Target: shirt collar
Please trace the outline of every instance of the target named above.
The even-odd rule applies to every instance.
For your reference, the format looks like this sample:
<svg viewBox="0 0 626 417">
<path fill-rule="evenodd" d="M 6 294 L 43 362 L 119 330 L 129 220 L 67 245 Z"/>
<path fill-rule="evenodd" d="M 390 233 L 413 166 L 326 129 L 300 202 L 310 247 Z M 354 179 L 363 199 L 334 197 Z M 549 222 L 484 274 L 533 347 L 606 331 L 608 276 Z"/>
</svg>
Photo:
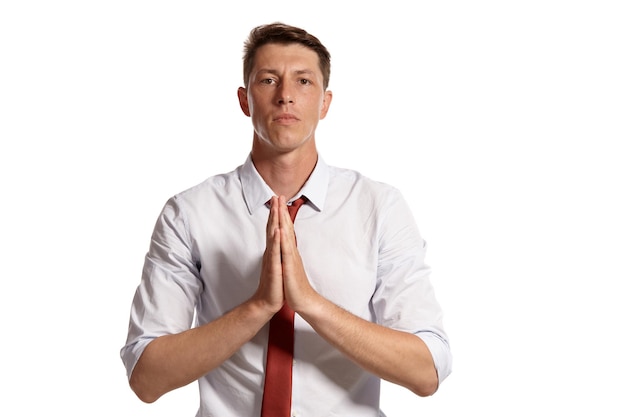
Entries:
<svg viewBox="0 0 626 417">
<path fill-rule="evenodd" d="M 240 178 L 242 186 L 243 196 L 250 214 L 260 207 L 266 204 L 274 194 L 270 187 L 264 181 L 256 169 L 249 154 L 245 162 L 240 169 Z M 322 211 L 326 198 L 328 189 L 329 173 L 328 167 L 321 157 L 318 156 L 317 163 L 308 180 L 294 198 L 295 199 L 303 195 L 308 199 L 310 205 L 317 211 Z"/>
</svg>

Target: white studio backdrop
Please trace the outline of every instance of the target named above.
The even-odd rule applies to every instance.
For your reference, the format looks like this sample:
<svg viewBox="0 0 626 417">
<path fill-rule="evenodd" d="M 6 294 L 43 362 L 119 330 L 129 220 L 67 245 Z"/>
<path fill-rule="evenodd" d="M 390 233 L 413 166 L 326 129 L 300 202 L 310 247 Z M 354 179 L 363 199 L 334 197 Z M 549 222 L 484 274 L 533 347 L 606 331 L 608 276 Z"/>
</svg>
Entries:
<svg viewBox="0 0 626 417">
<path fill-rule="evenodd" d="M 55 1 L 5 1 L 0 4 L 0 162 L 2 233 L 0 311 L 3 322 L 1 415 L 194 416 L 197 406 L 196 384 L 168 394 L 150 406 L 139 402 L 128 387 L 118 351 L 125 341 L 129 309 L 155 219 L 168 197 L 214 174 L 230 171 L 244 161 L 251 143 L 251 122 L 240 112 L 235 93 L 241 82 L 242 43 L 253 26 L 278 20 L 300 26 L 318 36 L 331 51 L 333 103 L 316 136 L 320 150 L 327 163 L 352 168 L 399 188 L 410 203 L 428 245 L 433 282 L 444 311 L 455 360 L 452 374 L 432 398 L 420 398 L 399 387 L 384 383 L 382 402 L 388 417 L 478 415 L 484 416 L 625 415 L 622 397 L 625 384 L 624 302 L 625 204 L 626 16 L 619 1 L 573 1 L 309 2 L 256 2 L 76 1 Z"/>
</svg>

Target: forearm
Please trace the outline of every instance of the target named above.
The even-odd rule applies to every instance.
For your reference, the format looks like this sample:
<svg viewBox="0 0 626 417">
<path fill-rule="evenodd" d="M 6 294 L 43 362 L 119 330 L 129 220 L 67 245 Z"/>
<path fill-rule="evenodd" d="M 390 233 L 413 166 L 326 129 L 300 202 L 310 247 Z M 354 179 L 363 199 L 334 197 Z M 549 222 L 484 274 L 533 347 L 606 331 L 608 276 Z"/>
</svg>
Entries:
<svg viewBox="0 0 626 417">
<path fill-rule="evenodd" d="M 154 340 L 146 347 L 134 369 L 130 379 L 131 388 L 143 402 L 154 402 L 165 393 L 193 382 L 221 364 L 253 337 L 271 317 L 272 313 L 263 308 L 257 302 L 249 301 L 237 307 L 218 319 L 205 325 L 176 334 L 162 336 Z"/>
<path fill-rule="evenodd" d="M 420 396 L 432 395 L 438 388 L 438 379 L 436 369 L 431 354 L 424 342 L 418 337 L 412 334 L 388 328 L 362 319 L 320 297 L 306 310 L 298 313 L 325 339 L 352 360 L 366 370 L 388 381 L 404 386 Z"/>
</svg>

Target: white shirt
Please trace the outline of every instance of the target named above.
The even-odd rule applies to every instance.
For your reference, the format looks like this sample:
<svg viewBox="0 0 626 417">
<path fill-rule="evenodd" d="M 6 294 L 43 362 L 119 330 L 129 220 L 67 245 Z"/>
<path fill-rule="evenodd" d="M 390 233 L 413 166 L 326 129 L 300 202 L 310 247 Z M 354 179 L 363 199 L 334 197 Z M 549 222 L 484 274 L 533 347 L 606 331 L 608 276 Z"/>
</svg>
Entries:
<svg viewBox="0 0 626 417">
<path fill-rule="evenodd" d="M 419 233 L 410 210 L 398 190 L 388 185 L 373 181 L 354 171 L 327 166 L 321 158 L 299 194 L 308 197 L 308 202 L 299 209 L 295 222 L 298 246 L 310 284 L 324 297 L 361 318 L 416 335 L 424 340 L 433 355 L 440 382 L 451 372 L 451 356 L 447 338 L 442 325 L 442 314 L 429 280 L 430 269 L 424 262 L 426 245 Z M 158 336 L 180 332 L 216 319 L 251 297 L 257 288 L 266 239 L 265 232 L 269 210 L 266 203 L 274 194 L 258 173 L 249 156 L 245 163 L 230 173 L 215 176 L 169 199 L 156 224 L 144 265 L 143 274 L 132 305 L 128 338 L 121 355 L 129 377 L 146 345 Z M 379 416 L 380 379 L 355 364 L 330 345 L 296 314 L 292 399 L 293 416 L 326 416 L 357 417 Z M 200 406 L 197 416 L 239 417 L 260 415 L 269 324 L 219 367 L 200 378 Z"/>
</svg>

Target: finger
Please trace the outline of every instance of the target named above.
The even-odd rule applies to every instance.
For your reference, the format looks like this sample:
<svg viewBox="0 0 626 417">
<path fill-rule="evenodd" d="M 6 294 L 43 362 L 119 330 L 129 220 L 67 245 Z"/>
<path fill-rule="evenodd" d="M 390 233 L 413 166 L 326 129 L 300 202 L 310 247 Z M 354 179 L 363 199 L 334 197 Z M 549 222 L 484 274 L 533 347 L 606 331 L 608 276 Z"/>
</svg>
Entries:
<svg viewBox="0 0 626 417">
<path fill-rule="evenodd" d="M 306 299 L 307 290 L 310 286 L 303 267 L 301 258 L 292 233 L 284 229 L 281 229 L 281 243 L 282 277 L 284 288 L 284 299 L 293 310 L 299 309 L 304 299 Z"/>
<path fill-rule="evenodd" d="M 266 228 L 266 247 L 270 246 L 273 239 L 274 233 L 279 226 L 278 198 L 274 195 L 270 200 L 270 209 L 268 217 Z"/>
<path fill-rule="evenodd" d="M 271 197 L 270 214 L 268 221 L 268 240 L 267 249 L 269 250 L 270 260 L 270 270 L 273 275 L 277 275 L 282 279 L 281 254 L 281 240 L 279 224 L 280 224 L 279 218 L 280 214 L 279 209 L 279 202 L 277 197 Z"/>
<path fill-rule="evenodd" d="M 292 234 L 294 233 L 294 229 L 293 222 L 291 219 L 288 208 L 287 203 L 285 198 L 281 196 L 279 199 L 279 218 L 280 228 L 285 230 Z"/>
<path fill-rule="evenodd" d="M 294 225 L 291 219 L 287 206 L 280 204 L 280 243 L 281 257 L 283 265 L 283 272 L 293 271 L 293 262 L 296 261 L 299 254 L 298 252 L 295 234 Z"/>
<path fill-rule="evenodd" d="M 280 232 L 279 228 L 275 228 L 272 233 L 268 236 L 268 243 L 263 257 L 262 270 L 257 294 L 271 305 L 279 309 L 284 302 L 283 281 L 283 276 L 281 259 L 280 236 Z"/>
<path fill-rule="evenodd" d="M 270 253 L 273 267 L 279 272 L 281 271 L 281 239 L 280 228 L 276 227 L 273 231 L 271 238 L 271 246 L 267 246 L 271 248 Z"/>
</svg>

